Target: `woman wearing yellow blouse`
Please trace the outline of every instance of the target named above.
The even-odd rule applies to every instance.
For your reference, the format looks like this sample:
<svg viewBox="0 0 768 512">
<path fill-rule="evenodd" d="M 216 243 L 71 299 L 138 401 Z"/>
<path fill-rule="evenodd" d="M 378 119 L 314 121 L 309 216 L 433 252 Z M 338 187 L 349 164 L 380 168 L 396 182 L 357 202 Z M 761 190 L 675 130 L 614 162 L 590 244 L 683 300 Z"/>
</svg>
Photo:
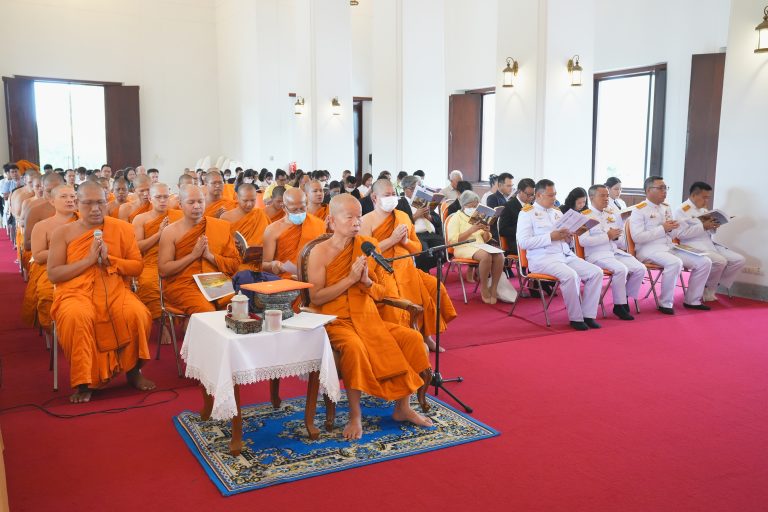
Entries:
<svg viewBox="0 0 768 512">
<path fill-rule="evenodd" d="M 482 224 L 470 224 L 469 219 L 479 203 L 479 196 L 472 191 L 464 191 L 458 199 L 461 210 L 451 215 L 446 221 L 447 243 L 452 244 L 470 239 L 474 241 L 454 248 L 454 257 L 458 258 L 473 259 L 479 262 L 479 274 L 481 282 L 481 298 L 485 303 L 493 304 L 497 303 L 497 289 L 503 270 L 505 256 L 501 253 L 492 254 L 483 249 L 480 245 L 487 243 L 491 238 L 490 228 Z M 491 278 L 489 286 L 488 279 L 489 274 Z"/>
</svg>

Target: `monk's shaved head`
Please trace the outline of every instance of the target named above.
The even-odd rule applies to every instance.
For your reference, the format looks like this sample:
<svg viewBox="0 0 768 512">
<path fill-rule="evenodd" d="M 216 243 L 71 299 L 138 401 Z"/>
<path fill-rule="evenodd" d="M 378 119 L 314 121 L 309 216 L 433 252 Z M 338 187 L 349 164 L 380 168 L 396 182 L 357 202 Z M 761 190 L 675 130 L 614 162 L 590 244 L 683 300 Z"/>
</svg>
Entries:
<svg viewBox="0 0 768 512">
<path fill-rule="evenodd" d="M 57 186 L 64 183 L 64 179 L 57 173 L 47 173 L 43 178 L 43 184 L 47 187 L 51 184 L 51 190 Z"/>
<path fill-rule="evenodd" d="M 256 193 L 257 189 L 253 184 L 243 183 L 238 187 L 238 191 L 237 192 L 239 198 L 242 195 L 246 192 L 251 192 Z"/>
<path fill-rule="evenodd" d="M 242 184 L 238 187 L 237 194 L 237 198 L 238 204 L 241 210 L 246 213 L 250 213 L 255 207 L 257 194 L 257 188 L 251 184 Z"/>
<path fill-rule="evenodd" d="M 272 191 L 271 195 L 272 199 L 280 198 L 284 198 L 283 197 L 286 191 L 286 188 L 282 186 L 275 186 Z"/>
<path fill-rule="evenodd" d="M 123 187 L 127 190 L 128 186 L 128 182 L 126 179 L 122 178 L 118 178 L 114 180 L 112 187 L 113 191 L 115 191 L 119 188 Z"/>
<path fill-rule="evenodd" d="M 74 187 L 64 184 L 55 187 L 51 192 L 51 198 L 55 198 L 61 195 L 70 193 L 75 194 L 75 190 Z"/>
<path fill-rule="evenodd" d="M 288 208 L 297 207 L 302 204 L 306 205 L 307 198 L 304 192 L 299 188 L 292 188 L 284 192 L 283 197 L 284 203 Z"/>
<path fill-rule="evenodd" d="M 222 174 L 217 170 L 219 169 L 215 169 L 213 170 L 209 170 L 205 175 L 204 180 L 206 184 L 210 184 L 213 180 L 219 181 L 220 179 L 223 183 L 223 178 Z"/>
<path fill-rule="evenodd" d="M 194 184 L 195 178 L 192 176 L 188 174 L 183 174 L 179 177 L 177 185 L 179 187 L 189 184 Z"/>
<path fill-rule="evenodd" d="M 180 186 L 179 195 L 179 202 L 182 203 L 188 198 L 192 197 L 196 197 L 198 195 L 202 196 L 202 191 L 198 186 L 191 184 L 187 185 Z"/>
<path fill-rule="evenodd" d="M 362 208 L 360 203 L 355 197 L 350 194 L 345 193 L 334 196 L 329 203 L 329 227 L 334 232 L 334 236 L 340 235 L 344 238 L 353 237 L 357 235 L 360 229 L 362 216 Z"/>
<path fill-rule="evenodd" d="M 387 192 L 391 189 L 394 189 L 391 181 L 387 179 L 382 178 L 375 181 L 372 186 L 372 192 L 378 196 L 379 196 Z"/>
<path fill-rule="evenodd" d="M 79 200 L 84 199 L 89 193 L 96 193 L 93 191 L 98 191 L 103 199 L 107 198 L 106 197 L 105 192 L 101 185 L 94 181 L 85 181 L 78 186 L 77 192 L 77 196 Z"/>
<path fill-rule="evenodd" d="M 158 182 L 151 184 L 150 191 L 150 195 L 154 195 L 158 192 L 163 192 L 168 193 L 169 191 L 169 186 L 166 184 Z"/>
<path fill-rule="evenodd" d="M 39 172 L 33 170 L 29 170 L 24 174 L 24 178 L 27 184 L 31 183 L 34 179 L 35 178 L 39 178 L 40 174 Z"/>
<path fill-rule="evenodd" d="M 142 175 L 137 175 L 135 179 L 133 180 L 134 188 L 138 188 L 142 186 L 147 186 L 147 187 L 151 185 L 151 178 L 144 174 L 140 174 Z"/>
<path fill-rule="evenodd" d="M 350 194 L 345 193 L 343 194 L 338 194 L 331 199 L 329 205 L 329 214 L 332 216 L 337 216 L 347 212 L 347 208 L 356 208 L 361 214 L 362 210 L 360 202 L 355 197 Z"/>
</svg>

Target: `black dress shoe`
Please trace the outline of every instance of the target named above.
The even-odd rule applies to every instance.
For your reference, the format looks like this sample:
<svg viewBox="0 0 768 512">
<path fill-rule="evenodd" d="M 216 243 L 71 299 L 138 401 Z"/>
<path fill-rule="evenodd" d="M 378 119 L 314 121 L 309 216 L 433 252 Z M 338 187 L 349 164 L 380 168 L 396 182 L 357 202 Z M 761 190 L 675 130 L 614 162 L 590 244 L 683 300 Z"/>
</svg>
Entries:
<svg viewBox="0 0 768 512">
<path fill-rule="evenodd" d="M 614 305 L 613 312 L 616 316 L 622 320 L 634 320 L 634 317 L 630 314 L 626 305 Z"/>
<path fill-rule="evenodd" d="M 570 324 L 573 329 L 580 331 L 585 331 L 589 329 L 586 323 L 582 321 L 570 321 Z"/>
<path fill-rule="evenodd" d="M 594 320 L 596 319 L 588 318 L 584 318 L 584 322 L 588 327 L 593 329 L 597 329 L 601 328 L 601 325 Z"/>
<path fill-rule="evenodd" d="M 624 309 L 624 310 L 626 313 L 631 314 L 630 312 L 630 308 L 629 303 L 625 304 L 620 306 Z"/>
<path fill-rule="evenodd" d="M 683 305 L 685 308 L 699 310 L 708 311 L 712 309 L 708 306 L 704 304 L 695 305 L 684 303 Z"/>
<path fill-rule="evenodd" d="M 662 306 L 658 307 L 658 309 L 661 313 L 669 315 L 674 315 L 674 311 L 673 308 L 669 307 L 661 307 Z"/>
</svg>

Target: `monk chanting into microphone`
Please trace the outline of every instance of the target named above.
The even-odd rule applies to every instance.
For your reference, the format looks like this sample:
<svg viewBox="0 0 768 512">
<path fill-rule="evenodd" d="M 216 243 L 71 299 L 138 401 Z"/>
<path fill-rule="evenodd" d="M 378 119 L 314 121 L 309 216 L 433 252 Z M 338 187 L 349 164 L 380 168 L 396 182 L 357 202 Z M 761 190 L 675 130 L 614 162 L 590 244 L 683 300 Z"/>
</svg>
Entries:
<svg viewBox="0 0 768 512">
<path fill-rule="evenodd" d="M 131 223 L 137 215 L 148 212 L 152 209 L 152 205 L 149 200 L 149 191 L 151 183 L 151 179 L 145 175 L 138 175 L 134 181 L 134 188 L 135 200 L 126 203 L 120 206 L 118 215 L 121 220 Z"/>
<path fill-rule="evenodd" d="M 128 182 L 123 178 L 118 178 L 114 180 L 112 187 L 112 191 L 115 199 L 108 203 L 107 208 L 107 215 L 114 218 L 119 218 L 119 211 L 122 205 L 126 204 L 128 201 Z"/>
<path fill-rule="evenodd" d="M 249 247 L 256 246 L 263 246 L 264 231 L 270 223 L 269 219 L 263 210 L 255 207 L 256 203 L 257 189 L 253 184 L 240 184 L 237 193 L 238 207 L 224 213 L 220 218 L 230 223 L 230 231 L 233 236 L 235 232 L 239 232 L 245 239 Z M 260 262 L 245 262 L 241 260 L 239 271 L 245 270 L 260 271 L 262 266 Z M 238 247 L 240 253 L 244 248 Z"/>
<path fill-rule="evenodd" d="M 318 244 L 310 254 L 308 265 L 308 281 L 314 285 L 309 291 L 312 307 L 320 313 L 336 315 L 337 319 L 326 326 L 332 346 L 341 353 L 340 368 L 347 392 L 350 413 L 349 422 L 343 431 L 346 440 L 361 439 L 362 429 L 360 400 L 362 392 L 395 402 L 393 418 L 398 421 L 407 421 L 420 426 L 431 426 L 433 421 L 410 408 L 408 397 L 424 383 L 419 373 L 429 368 L 429 361 L 420 334 L 415 330 L 382 320 L 374 300 L 383 298 L 387 291 L 377 281 L 381 271 L 363 254 L 361 246 L 365 241 L 374 242 L 376 240 L 358 235 L 361 223 L 361 207 L 359 201 L 350 194 L 341 194 L 331 199 L 329 214 L 333 234 L 331 238 Z"/>
<path fill-rule="evenodd" d="M 58 335 L 58 340 L 69 363 L 71 386 L 77 390 L 69 399 L 74 403 L 90 401 L 92 389 L 101 387 L 121 372 L 126 372 L 128 382 L 139 390 L 151 390 L 156 386 L 141 374 L 140 368 L 149 357 L 148 340 L 151 328 L 151 318 L 148 310 L 130 290 L 124 279 L 140 275 L 143 265 L 133 231 L 129 225 L 104 215 L 107 202 L 103 189 L 96 183 L 85 182 L 78 187 L 79 216 L 77 221 L 61 226 L 52 233 L 48 259 L 48 275 L 51 282 L 56 285 L 51 313 Z"/>
<path fill-rule="evenodd" d="M 51 201 L 55 211 L 54 215 L 35 223 L 31 235 L 31 249 L 34 262 L 33 266 L 39 269 L 38 276 L 34 281 L 35 290 L 30 304 L 25 303 L 24 311 L 32 321 L 36 310 L 39 324 L 48 336 L 51 331 L 51 318 L 50 311 L 54 293 L 53 286 L 48 277 L 47 265 L 50 241 L 53 231 L 58 227 L 77 220 L 77 197 L 73 186 L 61 185 L 53 189 Z M 33 272 L 31 268 L 29 284 L 33 283 Z"/>
<path fill-rule="evenodd" d="M 167 185 L 160 183 L 154 183 L 150 188 L 150 202 L 152 206 L 151 211 L 137 215 L 132 222 L 138 245 L 144 259 L 144 268 L 138 279 L 137 295 L 149 310 L 153 320 L 160 319 L 161 313 L 158 273 L 158 250 L 160 237 L 164 229 L 171 223 L 183 218 L 183 214 L 180 210 L 168 210 L 169 190 Z M 164 330 L 161 339 L 161 343 L 170 343 L 170 331 Z"/>
<path fill-rule="evenodd" d="M 240 260 L 227 222 L 217 218 L 204 216 L 205 206 L 205 198 L 200 188 L 194 185 L 184 185 L 180 191 L 179 198 L 184 217 L 165 228 L 160 237 L 158 253 L 158 273 L 164 280 L 163 289 L 164 299 L 170 306 L 187 314 L 215 311 L 217 307 L 205 299 L 195 282 L 193 276 L 200 273 L 221 272 L 231 277 L 238 269 Z M 227 296 L 220 299 L 217 304 L 223 308 L 232 296 Z"/>
<path fill-rule="evenodd" d="M 293 188 L 284 192 L 283 201 L 284 217 L 268 226 L 264 233 L 263 268 L 284 278 L 289 278 L 297 273 L 297 263 L 299 254 L 302 248 L 308 243 L 326 232 L 325 222 L 316 217 L 307 214 L 307 199 L 305 194 L 301 189 Z"/>
<path fill-rule="evenodd" d="M 234 201 L 223 197 L 224 185 L 223 175 L 216 169 L 209 171 L 205 176 L 205 209 L 204 216 L 210 217 L 220 218 L 223 213 L 236 207 L 237 203 Z"/>
<path fill-rule="evenodd" d="M 376 239 L 382 255 L 386 258 L 392 258 L 422 251 L 421 242 L 416 235 L 414 226 L 407 214 L 395 208 L 398 202 L 392 183 L 387 179 L 380 179 L 373 184 L 371 195 L 375 206 L 374 210 L 363 217 L 360 232 L 361 236 L 371 236 Z M 394 273 L 386 278 L 395 288 L 391 293 L 395 296 L 404 298 L 423 307 L 424 313 L 421 327 L 425 342 L 432 352 L 437 348 L 431 336 L 435 334 L 437 315 L 440 315 L 440 332 L 444 331 L 446 324 L 458 316 L 444 287 L 441 287 L 441 311 L 437 311 L 435 301 L 437 286 L 436 278 L 417 268 L 412 258 L 404 258 L 392 262 Z M 386 320 L 406 326 L 410 326 L 410 318 L 404 312 L 384 307 L 381 316 Z"/>
</svg>

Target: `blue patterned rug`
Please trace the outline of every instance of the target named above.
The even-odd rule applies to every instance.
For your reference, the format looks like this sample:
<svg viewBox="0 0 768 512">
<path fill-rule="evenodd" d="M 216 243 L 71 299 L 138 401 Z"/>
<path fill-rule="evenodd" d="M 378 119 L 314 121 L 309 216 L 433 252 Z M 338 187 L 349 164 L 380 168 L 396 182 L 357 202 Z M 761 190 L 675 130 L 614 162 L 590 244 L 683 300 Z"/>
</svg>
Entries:
<svg viewBox="0 0 768 512">
<path fill-rule="evenodd" d="M 229 455 L 230 421 L 202 421 L 198 412 L 185 411 L 174 418 L 174 424 L 187 445 L 221 493 L 226 496 L 274 485 L 435 450 L 497 436 L 499 432 L 475 420 L 432 396 L 427 396 L 431 406 L 429 415 L 435 426 L 427 428 L 396 422 L 391 417 L 393 403 L 363 395 L 362 403 L 364 436 L 358 442 L 346 442 L 341 435 L 348 418 L 346 396 L 343 395 L 336 409 L 336 427 L 330 434 L 324 430 L 325 409 L 320 399 L 315 422 L 321 432 L 318 440 L 312 441 L 307 438 L 303 419 L 305 397 L 284 400 L 279 410 L 274 410 L 269 402 L 242 407 L 244 448 L 238 457 Z M 414 397 L 413 407 L 418 410 Z"/>
</svg>

